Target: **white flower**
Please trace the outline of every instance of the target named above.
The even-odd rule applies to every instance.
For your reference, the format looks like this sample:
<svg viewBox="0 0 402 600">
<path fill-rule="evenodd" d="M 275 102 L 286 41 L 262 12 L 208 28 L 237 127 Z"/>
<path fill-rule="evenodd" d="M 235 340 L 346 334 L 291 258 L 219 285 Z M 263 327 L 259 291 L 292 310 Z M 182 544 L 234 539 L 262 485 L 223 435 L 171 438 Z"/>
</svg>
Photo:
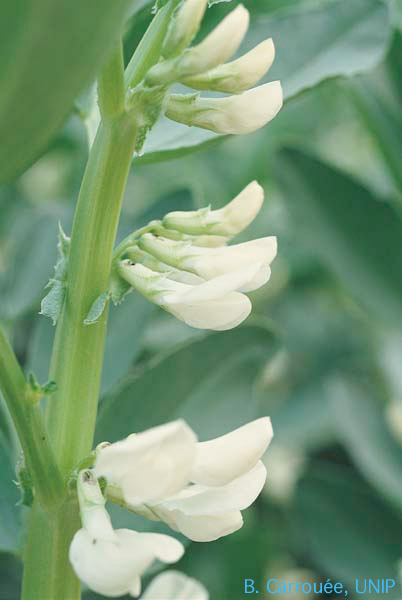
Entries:
<svg viewBox="0 0 402 600">
<path fill-rule="evenodd" d="M 185 0 L 171 21 L 166 37 L 164 41 L 162 53 L 164 57 L 169 57 L 180 52 L 189 45 L 197 33 L 209 0 Z"/>
<path fill-rule="evenodd" d="M 171 119 L 191 126 L 195 126 L 211 130 L 217 133 L 226 134 L 245 134 L 253 132 L 262 127 L 276 116 L 283 104 L 283 96 L 280 81 L 274 81 L 249 90 L 239 95 L 220 98 L 208 98 L 197 95 L 188 95 L 172 94 L 168 99 L 166 107 L 166 115 Z"/>
<path fill-rule="evenodd" d="M 249 13 L 242 4 L 227 15 L 219 24 L 201 43 L 185 52 L 179 62 L 178 73 L 183 77 L 206 71 L 225 62 L 237 51 L 248 29 L 249 23 Z"/>
<path fill-rule="evenodd" d="M 261 418 L 213 440 L 196 444 L 194 459 L 187 484 L 177 493 L 156 501 L 149 500 L 137 505 L 133 505 L 123 491 L 108 483 L 107 494 L 112 499 L 125 501 L 130 509 L 150 519 L 164 521 L 173 529 L 182 533 L 194 541 L 211 541 L 238 530 L 243 524 L 241 512 L 252 504 L 264 486 L 266 478 L 266 470 L 261 460 L 272 438 L 272 426 L 269 418 Z M 141 473 L 133 469 L 131 477 L 141 477 Z M 132 464 L 126 456 L 127 466 Z"/>
<path fill-rule="evenodd" d="M 173 494 L 183 488 L 189 478 L 195 456 L 196 436 L 184 421 L 179 420 L 171 423 L 150 429 L 142 433 L 134 434 L 123 440 L 101 449 L 98 453 L 94 470 L 97 477 L 106 477 L 109 482 L 122 488 L 125 498 L 132 504 L 142 503 L 144 500 L 157 499 Z"/>
<path fill-rule="evenodd" d="M 165 274 L 157 273 L 140 264 L 132 264 L 129 260 L 119 263 L 119 273 L 126 281 L 147 298 L 189 325 L 196 328 L 218 330 L 226 330 L 237 326 L 249 315 L 252 306 L 248 297 L 235 290 L 248 289 L 260 277 L 265 267 L 260 263 L 235 271 L 195 285 L 190 285 L 173 280 Z"/>
<path fill-rule="evenodd" d="M 146 77 L 146 84 L 152 86 L 172 83 L 186 77 L 207 71 L 225 62 L 237 51 L 247 31 L 249 23 L 249 12 L 240 4 L 236 9 L 229 13 L 213 31 L 198 45 L 184 51 L 180 56 L 163 61 L 152 67 Z M 167 49 L 170 50 L 170 44 Z"/>
<path fill-rule="evenodd" d="M 177 211 L 169 213 L 163 218 L 163 225 L 168 229 L 176 230 L 185 234 L 211 236 L 222 236 L 230 238 L 236 235 L 245 229 L 255 218 L 261 209 L 264 199 L 264 190 L 255 180 L 248 185 L 229 203 L 223 208 L 216 210 L 212 210 L 208 207 L 195 211 Z M 198 241 L 195 245 L 201 246 Z"/>
<path fill-rule="evenodd" d="M 178 531 L 193 541 L 202 542 L 213 541 L 223 536 L 233 533 L 242 527 L 243 523 L 241 511 L 249 507 L 256 499 L 264 487 L 266 476 L 266 469 L 260 460 L 250 471 L 227 484 L 222 486 L 191 485 L 176 495 L 166 500 L 155 504 L 151 503 L 148 508 L 153 513 L 153 518 L 157 517 L 168 524 L 173 530 Z"/>
<path fill-rule="evenodd" d="M 81 471 L 78 480 L 78 491 L 83 528 L 76 532 L 70 546 L 69 558 L 74 570 L 79 578 L 94 591 L 109 597 L 115 597 L 127 594 L 137 597 L 141 590 L 141 576 L 155 559 L 172 564 L 180 559 L 184 551 L 182 544 L 175 539 L 165 535 L 150 533 L 140 533 L 126 529 L 113 530 L 109 516 L 104 507 L 105 502 L 96 479 L 90 471 Z"/>
<path fill-rule="evenodd" d="M 270 278 L 270 265 L 277 253 L 277 242 L 274 236 L 254 240 L 237 245 L 211 248 L 194 246 L 187 242 L 178 242 L 150 234 L 146 234 L 139 239 L 139 248 L 177 269 L 190 272 L 205 280 L 212 280 L 227 274 L 234 274 L 249 266 L 260 265 L 255 271 L 254 275 L 235 287 L 241 292 L 252 291 L 264 285 Z"/>
<path fill-rule="evenodd" d="M 207 590 L 201 583 L 183 574 L 176 571 L 165 571 L 153 579 L 146 591 L 142 596 L 140 600 L 208 600 L 209 596 Z"/>
<path fill-rule="evenodd" d="M 275 55 L 274 45 L 272 39 L 267 39 L 247 53 L 234 61 L 219 66 L 209 71 L 190 77 L 181 78 L 180 82 L 192 88 L 200 90 L 212 90 L 236 94 L 244 91 L 255 85 L 268 71 L 272 65 Z"/>
</svg>

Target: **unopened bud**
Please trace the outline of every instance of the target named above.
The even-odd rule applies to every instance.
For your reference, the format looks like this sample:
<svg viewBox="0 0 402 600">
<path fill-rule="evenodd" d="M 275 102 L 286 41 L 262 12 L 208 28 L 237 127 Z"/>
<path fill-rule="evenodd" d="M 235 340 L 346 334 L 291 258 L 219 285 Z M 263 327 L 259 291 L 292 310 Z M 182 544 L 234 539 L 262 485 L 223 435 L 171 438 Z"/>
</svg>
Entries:
<svg viewBox="0 0 402 600">
<path fill-rule="evenodd" d="M 223 98 L 203 98 L 196 94 L 192 95 L 184 95 L 172 94 L 167 103 L 166 116 L 171 119 L 192 126 L 199 127 L 223 134 L 245 134 L 253 132 L 262 127 L 276 116 L 282 106 L 283 100 L 282 88 L 279 81 L 274 81 L 249 90 L 237 96 L 231 96 Z"/>
<path fill-rule="evenodd" d="M 179 69 L 181 76 L 187 76 L 206 71 L 219 65 L 231 58 L 238 49 L 248 29 L 249 23 L 249 13 L 243 5 L 239 5 L 237 8 L 227 15 L 211 33 L 198 45 L 188 50 L 180 61 Z"/>
<path fill-rule="evenodd" d="M 185 0 L 173 17 L 165 39 L 162 51 L 162 55 L 168 58 L 176 55 L 189 46 L 198 31 L 209 0 Z"/>
<path fill-rule="evenodd" d="M 217 27 L 198 45 L 184 51 L 180 56 L 163 61 L 151 68 L 146 77 L 146 84 L 149 86 L 166 85 L 209 70 L 225 62 L 237 51 L 247 31 L 249 23 L 249 12 L 240 4 L 236 9 L 227 15 Z"/>
<path fill-rule="evenodd" d="M 213 90 L 228 93 L 240 93 L 254 86 L 268 71 L 272 65 L 274 59 L 275 53 L 274 45 L 272 39 L 267 39 L 249 52 L 238 59 L 232 62 L 224 64 L 204 73 L 188 78 L 182 78 L 181 83 L 198 90 Z"/>
<path fill-rule="evenodd" d="M 195 211 L 177 211 L 169 213 L 163 218 L 163 224 L 165 228 L 179 231 L 188 234 L 209 237 L 220 236 L 224 236 L 222 239 L 235 236 L 246 228 L 254 219 L 261 208 L 264 198 L 264 192 L 262 187 L 254 180 L 237 196 L 223 208 L 211 211 L 209 207 Z M 196 245 L 200 246 L 202 244 L 198 243 Z"/>
</svg>

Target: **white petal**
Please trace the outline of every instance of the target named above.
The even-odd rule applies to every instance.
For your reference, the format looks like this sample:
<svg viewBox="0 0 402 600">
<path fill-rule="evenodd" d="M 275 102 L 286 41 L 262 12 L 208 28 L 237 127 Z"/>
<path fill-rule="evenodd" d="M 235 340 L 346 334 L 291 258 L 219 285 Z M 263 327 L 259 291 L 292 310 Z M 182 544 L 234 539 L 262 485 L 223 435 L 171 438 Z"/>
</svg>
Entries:
<svg viewBox="0 0 402 600">
<path fill-rule="evenodd" d="M 239 95 L 222 98 L 197 97 L 188 102 L 188 98 L 173 94 L 169 97 L 166 108 L 166 116 L 171 119 L 188 125 L 204 128 L 222 134 L 248 134 L 262 127 L 275 117 L 283 105 L 283 95 L 280 81 L 275 81 L 251 89 Z"/>
<path fill-rule="evenodd" d="M 177 527 L 180 532 L 191 540 L 198 542 L 208 542 L 216 540 L 222 537 L 233 533 L 241 528 L 243 524 L 243 519 L 240 511 L 232 511 L 234 512 L 223 513 L 218 515 L 200 516 L 188 516 L 183 513 L 178 513 L 176 519 Z"/>
<path fill-rule="evenodd" d="M 161 505 L 164 509 L 174 513 L 178 511 L 190 516 L 195 516 L 216 515 L 237 510 L 245 510 L 257 499 L 265 484 L 267 472 L 265 467 L 262 461 L 258 461 L 256 465 L 249 471 L 238 478 L 223 486 L 211 487 L 196 484 L 187 488 L 173 497 L 164 501 L 159 505 L 156 506 L 157 513 Z"/>
<path fill-rule="evenodd" d="M 172 600 L 208 600 L 209 597 L 206 588 L 199 582 L 183 574 L 176 571 L 166 571 L 154 578 L 143 595 L 141 600 Z"/>
<path fill-rule="evenodd" d="M 215 233 L 220 233 L 232 236 L 236 235 L 248 227 L 258 214 L 262 206 L 264 199 L 264 191 L 257 181 L 253 181 L 244 188 L 233 200 L 220 210 L 216 211 L 214 216 L 217 221 L 222 221 L 211 230 Z"/>
<path fill-rule="evenodd" d="M 249 507 L 259 495 L 264 486 L 266 479 L 266 469 L 260 460 L 250 471 L 226 485 L 219 487 L 210 487 L 199 485 L 190 486 L 175 496 L 152 506 L 153 513 L 157 515 L 173 529 L 182 533 L 194 541 L 210 541 L 231 533 L 240 528 L 243 522 L 240 511 Z"/>
<path fill-rule="evenodd" d="M 251 311 L 252 306 L 248 297 L 243 294 L 236 292 L 232 292 L 222 297 L 208 301 L 178 302 L 171 302 L 160 305 L 166 310 L 190 326 L 201 329 L 207 329 L 221 331 L 230 329 L 236 327 L 247 318 Z"/>
<path fill-rule="evenodd" d="M 213 90 L 228 93 L 239 93 L 248 89 L 255 85 L 268 71 L 272 65 L 275 55 L 274 45 L 272 39 L 266 39 L 246 54 L 232 62 L 221 65 L 211 70 L 192 77 L 182 79 L 181 82 L 186 85 L 195 89 L 202 90 Z"/>
<path fill-rule="evenodd" d="M 153 533 L 140 533 L 139 535 L 144 548 L 147 548 L 154 556 L 156 558 L 165 563 L 173 563 L 178 561 L 184 554 L 184 545 L 175 538 L 163 534 Z"/>
<path fill-rule="evenodd" d="M 100 452 L 96 459 L 95 468 L 96 475 L 106 477 L 109 482 L 121 487 L 126 501 L 131 504 L 141 504 L 149 500 L 154 500 L 173 494 L 184 487 L 189 479 L 189 474 L 194 460 L 196 436 L 184 421 L 179 420 L 162 426 L 156 427 L 111 445 Z"/>
<path fill-rule="evenodd" d="M 277 252 L 277 242 L 275 236 L 268 237 L 226 247 L 213 249 L 209 248 L 189 249 L 189 257 L 181 259 L 181 264 L 182 268 L 193 272 L 204 279 L 211 279 L 230 272 L 237 271 L 245 267 L 259 263 L 263 263 L 269 265 L 275 257 Z"/>
<path fill-rule="evenodd" d="M 267 417 L 263 417 L 247 424 L 225 435 L 209 441 L 198 443 L 196 457 L 192 472 L 191 478 L 194 482 L 214 486 L 224 485 L 253 468 L 266 450 L 273 436 L 271 420 Z"/>
<path fill-rule="evenodd" d="M 240 5 L 227 15 L 219 24 L 201 43 L 194 47 L 189 49 L 183 56 L 179 63 L 178 72 L 181 77 L 203 72 L 223 63 L 231 57 L 238 49 L 247 31 L 249 24 L 249 14 L 243 5 Z"/>
<path fill-rule="evenodd" d="M 210 279 L 199 285 L 193 287 L 180 293 L 169 294 L 169 298 L 168 302 L 173 302 L 190 303 L 208 301 L 221 298 L 232 292 L 245 288 L 252 284 L 258 276 L 263 265 L 260 263 L 255 263 L 231 272 Z"/>
<path fill-rule="evenodd" d="M 263 264 L 253 279 L 239 289 L 239 291 L 245 293 L 254 291 L 260 288 L 266 284 L 270 280 L 271 274 L 271 270 L 269 265 L 265 265 Z"/>
<path fill-rule="evenodd" d="M 241 191 L 234 199 L 221 209 L 213 210 L 206 208 L 195 211 L 175 211 L 167 214 L 162 221 L 165 228 L 182 232 L 181 233 L 202 236 L 193 241 L 196 246 L 214 247 L 223 246 L 228 236 L 232 237 L 246 228 L 254 219 L 260 210 L 264 199 L 264 189 L 254 180 Z M 214 243 L 206 243 L 212 239 Z"/>
<path fill-rule="evenodd" d="M 109 597 L 116 597 L 128 593 L 134 584 L 138 582 L 138 578 L 153 561 L 153 555 L 139 542 L 138 533 L 129 531 L 122 536 L 120 530 L 115 531 L 119 539 L 115 543 L 94 538 L 85 530 L 81 529 L 75 534 L 70 547 L 69 555 L 70 561 L 78 577 L 94 591 Z"/>
</svg>

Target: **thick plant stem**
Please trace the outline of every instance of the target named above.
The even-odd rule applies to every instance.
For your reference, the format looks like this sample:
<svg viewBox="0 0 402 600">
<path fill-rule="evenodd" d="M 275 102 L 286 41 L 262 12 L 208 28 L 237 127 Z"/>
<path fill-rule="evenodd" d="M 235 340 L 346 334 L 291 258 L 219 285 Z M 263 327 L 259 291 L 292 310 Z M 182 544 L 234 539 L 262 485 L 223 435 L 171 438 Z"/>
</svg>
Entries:
<svg viewBox="0 0 402 600">
<path fill-rule="evenodd" d="M 67 296 L 56 334 L 55 348 L 52 361 L 51 378 L 57 382 L 58 391 L 48 407 L 48 425 L 56 454 L 63 473 L 68 473 L 91 449 L 94 431 L 104 349 L 107 317 L 107 308 L 96 324 L 84 326 L 84 322 L 94 301 L 108 289 L 113 248 L 122 199 L 135 142 L 135 128 L 125 115 L 117 120 L 101 124 L 92 149 L 77 206 L 73 228 L 69 261 Z"/>
<path fill-rule="evenodd" d="M 91 451 L 93 440 L 104 350 L 107 319 L 107 307 L 98 321 L 91 325 L 84 325 L 84 321 L 94 301 L 108 289 L 113 249 L 125 187 L 136 141 L 136 126 L 134 120 L 124 111 L 124 98 L 117 96 L 124 93 L 122 52 L 119 47 L 101 76 L 99 90 L 103 118 L 93 144 L 81 187 L 74 219 L 69 257 L 67 291 L 62 313 L 57 327 L 51 367 L 51 377 L 57 382 L 57 391 L 47 406 L 47 423 L 54 452 L 63 475 L 67 477 L 83 457 Z M 67 501 L 63 508 L 48 520 L 37 505 L 32 513 L 25 556 L 23 600 L 75 600 L 80 598 L 80 585 L 68 561 L 68 549 L 74 532 L 79 528 L 78 505 Z"/>
<path fill-rule="evenodd" d="M 1 326 L 0 327 L 0 388 L 15 426 L 24 453 L 25 461 L 34 483 L 35 493 L 45 511 L 52 511 L 63 501 L 64 493 L 64 486 L 60 471 L 57 466 L 40 411 L 39 400 L 27 383 L 21 368 Z"/>
<path fill-rule="evenodd" d="M 25 549 L 24 562 L 25 566 L 24 573 L 22 595 L 22 600 L 78 600 L 80 596 L 80 584 L 71 567 L 68 558 L 69 546 L 74 533 L 80 528 L 78 508 L 76 502 L 69 501 L 49 518 L 43 511 L 37 502 L 35 502 L 30 516 L 28 536 Z"/>
</svg>

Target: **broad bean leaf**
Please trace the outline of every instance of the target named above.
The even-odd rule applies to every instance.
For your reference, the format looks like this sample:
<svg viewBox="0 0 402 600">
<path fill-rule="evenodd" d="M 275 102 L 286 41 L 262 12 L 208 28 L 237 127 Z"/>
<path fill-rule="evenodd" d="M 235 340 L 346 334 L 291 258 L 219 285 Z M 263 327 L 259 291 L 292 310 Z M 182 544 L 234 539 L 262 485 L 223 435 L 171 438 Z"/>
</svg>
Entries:
<svg viewBox="0 0 402 600">
<path fill-rule="evenodd" d="M 225 432 L 216 428 L 223 427 L 226 431 L 240 425 L 258 415 L 259 409 L 257 401 L 253 400 L 252 385 L 255 378 L 256 365 L 271 358 L 276 349 L 275 339 L 271 331 L 265 327 L 254 325 L 246 325 L 238 329 L 223 333 L 208 335 L 204 338 L 191 341 L 166 355 L 158 356 L 136 373 L 129 377 L 106 397 L 100 409 L 96 436 L 98 440 L 115 441 L 135 431 L 139 431 L 183 416 L 200 435 L 214 436 Z"/>
<path fill-rule="evenodd" d="M 347 380 L 338 379 L 333 381 L 330 388 L 332 413 L 339 438 L 344 444 L 359 469 L 367 478 L 380 494 L 384 494 L 402 512 L 402 448 L 393 437 L 386 423 L 384 416 L 384 409 L 375 397 L 372 385 L 367 389 Z"/>
<path fill-rule="evenodd" d="M 397 565 L 402 555 L 402 522 L 363 481 L 358 480 L 352 470 L 327 463 L 318 463 L 301 481 L 296 491 L 294 513 L 291 530 L 302 555 L 308 556 L 312 564 L 332 579 L 332 584 L 339 580 L 347 588 L 350 596 L 355 597 L 355 583 L 358 578 L 360 586 L 364 585 L 364 579 L 394 579 L 397 583 L 387 596 L 391 600 L 399 598 L 401 593 Z M 365 593 L 363 598 L 377 598 L 378 594 Z"/>
<path fill-rule="evenodd" d="M 0 151 L 0 181 L 11 179 L 34 160 L 44 150 L 71 110 L 75 98 L 91 81 L 118 37 L 133 0 L 89 0 L 85 2 L 74 0 L 5 0 L 2 4 L 2 18 L 0 26 L 0 137 L 3 141 Z"/>
<path fill-rule="evenodd" d="M 377 314 L 380 319 L 400 323 L 402 316 L 402 225 L 400 217 L 390 204 L 378 198 L 351 178 L 296 150 L 283 150 L 275 162 L 274 170 L 281 184 L 289 210 L 295 222 L 300 240 L 336 274 L 339 280 L 362 306 Z"/>
</svg>

